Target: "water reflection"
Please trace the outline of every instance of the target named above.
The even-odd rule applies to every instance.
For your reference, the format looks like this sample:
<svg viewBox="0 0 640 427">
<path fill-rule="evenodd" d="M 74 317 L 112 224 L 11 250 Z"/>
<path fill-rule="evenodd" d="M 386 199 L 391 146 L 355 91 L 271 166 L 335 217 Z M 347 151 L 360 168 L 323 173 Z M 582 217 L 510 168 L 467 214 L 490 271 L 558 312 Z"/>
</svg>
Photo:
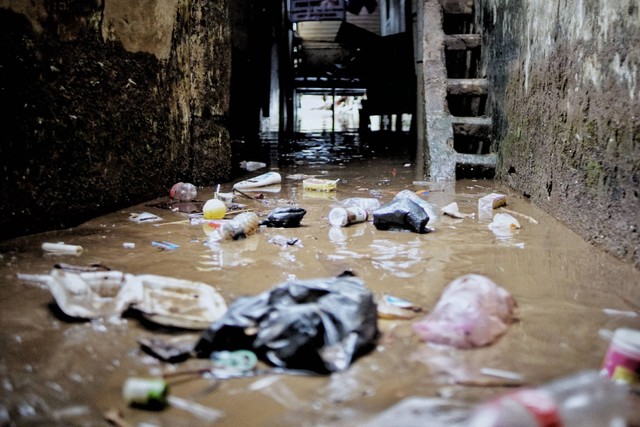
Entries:
<svg viewBox="0 0 640 427">
<path fill-rule="evenodd" d="M 416 239 L 405 243 L 384 239 L 377 239 L 369 246 L 372 250 L 372 265 L 398 278 L 408 278 L 423 273 L 427 259 L 426 255 L 422 249 L 426 242 Z"/>
</svg>

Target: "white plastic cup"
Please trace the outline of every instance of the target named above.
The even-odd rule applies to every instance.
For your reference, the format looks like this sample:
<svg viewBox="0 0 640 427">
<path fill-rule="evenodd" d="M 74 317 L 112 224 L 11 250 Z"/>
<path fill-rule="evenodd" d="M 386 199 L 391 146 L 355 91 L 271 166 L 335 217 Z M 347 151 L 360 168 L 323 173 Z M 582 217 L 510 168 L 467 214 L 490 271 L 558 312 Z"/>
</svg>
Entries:
<svg viewBox="0 0 640 427">
<path fill-rule="evenodd" d="M 128 404 L 144 406 L 148 406 L 161 407 L 167 405 L 168 384 L 162 379 L 128 378 L 123 387 L 123 397 Z"/>
<path fill-rule="evenodd" d="M 358 207 L 352 207 L 346 208 L 338 207 L 331 210 L 329 214 L 329 221 L 332 226 L 339 226 L 344 227 L 353 224 L 366 221 L 368 217 L 368 213 L 365 209 Z"/>
<path fill-rule="evenodd" d="M 640 384 L 640 330 L 625 328 L 619 328 L 615 332 L 612 340 L 603 361 L 601 373 L 607 376 L 616 382 L 631 385 Z"/>
</svg>

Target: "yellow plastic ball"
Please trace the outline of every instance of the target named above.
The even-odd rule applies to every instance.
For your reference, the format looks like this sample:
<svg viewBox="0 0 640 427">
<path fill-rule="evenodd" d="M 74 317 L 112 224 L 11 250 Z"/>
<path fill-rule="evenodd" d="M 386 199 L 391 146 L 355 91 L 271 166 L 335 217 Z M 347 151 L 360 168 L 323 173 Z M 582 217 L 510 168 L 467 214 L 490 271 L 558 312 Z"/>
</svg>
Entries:
<svg viewBox="0 0 640 427">
<path fill-rule="evenodd" d="M 203 209 L 203 215 L 205 219 L 215 220 L 216 219 L 221 219 L 225 216 L 227 209 L 225 204 L 221 200 L 215 199 L 210 199 L 204 204 Z"/>
</svg>

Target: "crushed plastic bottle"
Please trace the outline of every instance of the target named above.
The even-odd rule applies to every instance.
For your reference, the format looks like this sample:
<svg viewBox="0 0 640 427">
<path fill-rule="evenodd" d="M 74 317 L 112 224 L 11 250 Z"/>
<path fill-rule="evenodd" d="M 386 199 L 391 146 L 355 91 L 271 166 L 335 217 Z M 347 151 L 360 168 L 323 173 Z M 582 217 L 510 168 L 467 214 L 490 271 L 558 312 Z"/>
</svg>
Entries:
<svg viewBox="0 0 640 427">
<path fill-rule="evenodd" d="M 245 212 L 238 215 L 231 220 L 222 224 L 218 230 L 217 237 L 220 240 L 236 240 L 244 238 L 258 230 L 260 223 L 258 216 L 253 212 Z"/>
<path fill-rule="evenodd" d="M 171 187 L 169 194 L 172 199 L 176 199 L 183 202 L 191 201 L 195 199 L 197 195 L 197 189 L 193 184 L 189 183 L 178 182 Z"/>
<path fill-rule="evenodd" d="M 626 423 L 626 389 L 595 371 L 587 370 L 549 383 L 536 388 L 525 388 L 514 391 L 483 404 L 474 410 L 468 423 L 468 427 L 547 427 L 551 426 L 574 427 L 624 427 Z"/>
<path fill-rule="evenodd" d="M 266 163 L 254 161 L 241 161 L 239 165 L 242 169 L 246 169 L 248 171 L 255 171 L 267 167 Z"/>
<path fill-rule="evenodd" d="M 344 208 L 356 207 L 360 208 L 365 209 L 371 218 L 372 213 L 382 205 L 379 200 L 375 198 L 354 197 L 342 200 L 340 203 Z"/>
</svg>

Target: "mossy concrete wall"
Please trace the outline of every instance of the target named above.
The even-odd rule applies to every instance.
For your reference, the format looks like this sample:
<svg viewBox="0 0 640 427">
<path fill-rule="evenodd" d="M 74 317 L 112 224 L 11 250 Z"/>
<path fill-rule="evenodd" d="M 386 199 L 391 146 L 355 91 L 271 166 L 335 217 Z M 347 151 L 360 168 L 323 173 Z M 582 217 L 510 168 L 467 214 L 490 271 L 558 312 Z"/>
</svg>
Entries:
<svg viewBox="0 0 640 427">
<path fill-rule="evenodd" d="M 230 144 L 227 126 L 231 52 L 228 0 L 195 1 L 191 0 L 95 0 L 81 1 L 63 0 L 34 2 L 27 0 L 0 0 L 0 177 L 4 202 L 0 207 L 0 239 L 57 227 L 67 227 L 94 216 L 165 194 L 174 182 L 187 179 L 198 185 L 210 185 L 227 178 L 230 170 Z"/>
<path fill-rule="evenodd" d="M 500 155 L 497 176 L 573 229 L 587 240 L 640 268 L 640 108 L 640 0 L 476 0 L 476 17 L 483 36 L 484 71 L 491 83 L 490 108 L 495 124 L 494 138 Z"/>
</svg>

